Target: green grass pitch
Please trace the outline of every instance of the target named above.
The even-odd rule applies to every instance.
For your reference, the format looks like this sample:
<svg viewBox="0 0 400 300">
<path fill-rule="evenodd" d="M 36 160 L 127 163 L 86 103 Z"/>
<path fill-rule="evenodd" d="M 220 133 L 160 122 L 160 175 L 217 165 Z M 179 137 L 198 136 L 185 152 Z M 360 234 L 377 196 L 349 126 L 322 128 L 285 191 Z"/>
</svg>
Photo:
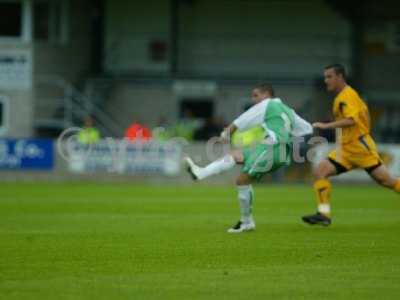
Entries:
<svg viewBox="0 0 400 300">
<path fill-rule="evenodd" d="M 0 184 L 0 299 L 284 299 L 400 299 L 400 196 L 375 186 L 355 187 L 342 186 L 335 188 L 333 196 L 334 223 L 330 228 L 310 227 L 300 222 L 300 215 L 315 211 L 313 192 L 309 186 L 256 186 L 255 211 L 257 230 L 251 233 L 232 235 L 226 233 L 226 229 L 239 219 L 235 187 L 184 186 L 165 187 L 122 184 L 83 184 Z"/>
</svg>

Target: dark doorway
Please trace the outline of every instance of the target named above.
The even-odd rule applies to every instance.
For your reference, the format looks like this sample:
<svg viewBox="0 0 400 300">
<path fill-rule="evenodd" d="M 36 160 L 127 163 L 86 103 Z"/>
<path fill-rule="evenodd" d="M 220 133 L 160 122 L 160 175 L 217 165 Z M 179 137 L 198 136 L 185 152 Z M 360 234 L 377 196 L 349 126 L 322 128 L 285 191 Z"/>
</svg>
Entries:
<svg viewBox="0 0 400 300">
<path fill-rule="evenodd" d="M 214 116 L 214 99 L 210 98 L 185 98 L 181 100 L 180 107 L 180 118 L 191 117 L 189 118 L 204 119 L 208 119 Z"/>
</svg>

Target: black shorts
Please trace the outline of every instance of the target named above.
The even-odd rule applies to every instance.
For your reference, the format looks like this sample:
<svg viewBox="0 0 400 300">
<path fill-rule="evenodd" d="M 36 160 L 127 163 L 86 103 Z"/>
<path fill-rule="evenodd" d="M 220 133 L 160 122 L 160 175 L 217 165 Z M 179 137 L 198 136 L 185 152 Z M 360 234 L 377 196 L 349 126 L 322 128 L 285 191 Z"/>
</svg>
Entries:
<svg viewBox="0 0 400 300">
<path fill-rule="evenodd" d="M 332 158 L 328 158 L 329 161 L 335 166 L 337 175 L 348 172 L 349 170 L 345 167 L 333 159 Z M 363 169 L 369 174 L 382 165 L 382 162 L 378 162 L 377 164 L 370 167 Z"/>
</svg>

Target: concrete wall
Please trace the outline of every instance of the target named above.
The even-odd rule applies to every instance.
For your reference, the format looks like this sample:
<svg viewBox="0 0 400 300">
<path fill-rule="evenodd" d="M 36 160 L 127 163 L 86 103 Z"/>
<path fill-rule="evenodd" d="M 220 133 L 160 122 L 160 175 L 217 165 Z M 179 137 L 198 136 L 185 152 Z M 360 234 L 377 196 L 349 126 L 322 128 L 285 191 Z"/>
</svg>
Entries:
<svg viewBox="0 0 400 300">
<path fill-rule="evenodd" d="M 90 55 L 91 39 L 90 24 L 93 13 L 90 1 L 71 0 L 65 1 L 67 18 L 66 19 L 66 33 L 65 39 L 57 42 L 51 41 L 35 41 L 33 45 L 34 51 L 34 70 L 36 102 L 35 105 L 35 118 L 48 118 L 53 116 L 55 109 L 61 104 L 56 101 L 62 96 L 63 91 L 45 80 L 41 82 L 41 78 L 46 77 L 53 79 L 62 78 L 75 85 L 80 84 L 88 75 L 90 71 Z"/>
<path fill-rule="evenodd" d="M 0 95 L 5 96 L 9 99 L 8 116 L 9 127 L 7 132 L 6 132 L 1 136 L 8 137 L 14 137 L 18 138 L 23 137 L 28 137 L 32 136 L 33 130 L 33 104 L 32 106 L 33 99 L 31 90 L 26 91 L 10 90 L 4 90 L 0 89 Z"/>
<path fill-rule="evenodd" d="M 149 52 L 149 46 L 151 42 L 156 40 L 168 43 L 169 39 L 170 25 L 170 0 L 124 1 L 106 0 L 106 14 L 105 45 L 106 57 L 104 62 L 104 66 L 107 71 L 121 73 L 134 71 L 138 73 L 156 73 L 161 74 L 169 72 L 168 60 L 161 62 L 153 62 L 150 57 Z"/>
<path fill-rule="evenodd" d="M 400 14 L 397 19 L 391 20 L 368 20 L 365 25 L 365 34 L 363 38 L 364 45 L 363 50 L 363 85 L 368 93 L 381 94 L 381 98 L 387 98 L 386 94 L 398 93 L 398 102 L 400 103 L 400 78 L 398 74 L 400 63 Z"/>
<path fill-rule="evenodd" d="M 139 122 L 153 126 L 155 126 L 159 117 L 163 115 L 169 119 L 175 120 L 177 117 L 177 108 L 176 99 L 172 91 L 172 86 L 160 84 L 148 85 L 134 84 L 127 82 L 116 82 L 113 87 L 108 99 L 105 104 L 105 110 L 112 115 L 114 119 L 118 121 L 122 129 L 127 127 L 134 121 Z"/>
<path fill-rule="evenodd" d="M 91 39 L 90 24 L 93 13 L 90 1 L 70 0 L 65 0 L 67 13 L 66 34 L 65 41 L 54 42 L 52 41 L 34 41 L 34 73 L 35 77 L 48 74 L 59 75 L 72 82 L 75 83 L 87 76 L 90 68 L 90 53 Z"/>
<path fill-rule="evenodd" d="M 226 1 L 201 0 L 203 1 L 191 1 L 181 7 L 181 35 L 180 52 L 181 56 L 180 65 L 184 73 L 229 74 L 251 75 L 277 77 L 312 77 L 320 73 L 321 66 L 335 61 L 349 62 L 350 56 L 349 23 L 337 14 L 327 5 L 326 1 L 313 0 L 309 1 Z"/>
<path fill-rule="evenodd" d="M 337 61 L 349 64 L 351 52 L 350 29 L 349 23 L 333 10 L 324 0 L 286 1 L 193 0 L 180 2 L 178 13 L 179 17 L 178 52 L 179 58 L 178 65 L 180 73 L 192 75 L 217 75 L 261 77 L 311 78 L 320 73 L 321 66 Z M 164 62 L 158 63 L 152 62 L 149 57 L 149 43 L 153 40 L 161 40 L 169 42 L 170 22 L 170 9 L 168 0 L 137 2 L 115 1 L 108 0 L 106 8 L 106 70 L 115 74 L 127 73 L 136 74 L 165 74 L 169 69 L 168 59 Z"/>
<path fill-rule="evenodd" d="M 122 128 L 125 128 L 134 121 L 138 121 L 154 128 L 161 117 L 165 117 L 169 122 L 173 123 L 177 121 L 179 117 L 180 102 L 185 94 L 180 94 L 174 89 L 175 81 L 170 81 L 166 82 L 158 81 L 146 83 L 139 83 L 132 80 L 114 80 L 113 85 L 104 106 L 106 111 L 112 115 L 114 119 L 118 121 Z M 230 122 L 243 111 L 243 107 L 251 102 L 250 98 L 250 94 L 253 87 L 257 82 L 226 82 L 202 81 L 206 83 L 216 84 L 216 88 L 215 93 L 211 93 L 205 96 L 215 99 L 215 117 L 222 117 L 226 122 Z M 278 83 L 274 84 L 276 94 L 295 109 L 304 109 L 304 105 L 313 97 L 315 90 L 314 85 L 310 82 L 298 82 L 296 83 Z M 179 80 L 182 85 L 195 83 L 199 81 L 187 80 Z M 200 90 L 200 95 L 188 95 L 184 98 L 194 98 L 204 96 Z"/>
</svg>

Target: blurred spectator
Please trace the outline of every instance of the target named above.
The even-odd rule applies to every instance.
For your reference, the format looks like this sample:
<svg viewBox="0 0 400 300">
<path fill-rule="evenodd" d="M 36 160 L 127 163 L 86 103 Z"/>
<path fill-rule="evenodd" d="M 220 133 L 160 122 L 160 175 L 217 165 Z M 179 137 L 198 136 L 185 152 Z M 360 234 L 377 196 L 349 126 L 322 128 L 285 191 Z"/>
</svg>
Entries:
<svg viewBox="0 0 400 300">
<path fill-rule="evenodd" d="M 88 116 L 84 121 L 84 125 L 83 129 L 79 132 L 78 139 L 78 141 L 82 144 L 92 144 L 98 142 L 100 139 L 100 134 L 98 129 L 93 126 L 93 121 L 92 117 Z"/>
<path fill-rule="evenodd" d="M 195 118 L 194 114 L 193 113 L 190 109 L 184 109 L 182 118 L 174 128 L 175 133 L 173 134 L 176 136 L 182 137 L 189 141 L 194 139 L 194 132 L 200 127 L 202 123 L 201 120 Z"/>
<path fill-rule="evenodd" d="M 148 141 L 152 138 L 152 134 L 150 129 L 138 123 L 133 123 L 126 129 L 125 134 L 125 138 L 131 141 Z"/>
<path fill-rule="evenodd" d="M 168 127 L 168 121 L 166 117 L 162 115 L 158 118 L 157 125 L 152 131 L 152 135 L 153 139 L 159 140 L 161 141 L 165 141 L 171 138 L 172 136 L 171 131 Z"/>
<path fill-rule="evenodd" d="M 166 134 L 169 138 L 176 137 L 181 137 L 189 141 L 193 140 L 194 133 L 196 129 L 197 129 L 201 126 L 202 122 L 202 121 L 196 118 L 195 117 L 193 113 L 190 109 L 185 109 L 185 110 L 181 119 L 174 125 L 169 126 L 166 130 Z"/>
</svg>

